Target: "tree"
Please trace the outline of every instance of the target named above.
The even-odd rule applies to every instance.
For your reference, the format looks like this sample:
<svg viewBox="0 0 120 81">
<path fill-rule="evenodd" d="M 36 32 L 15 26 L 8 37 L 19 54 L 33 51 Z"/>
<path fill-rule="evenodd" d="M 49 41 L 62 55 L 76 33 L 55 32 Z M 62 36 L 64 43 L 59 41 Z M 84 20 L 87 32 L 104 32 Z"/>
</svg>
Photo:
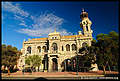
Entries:
<svg viewBox="0 0 120 81">
<path fill-rule="evenodd" d="M 17 61 L 21 53 L 22 52 L 18 51 L 16 47 L 12 47 L 11 45 L 6 46 L 4 43 L 2 46 L 2 56 L 1 54 L 2 60 L 1 61 L 2 67 L 4 64 L 4 69 L 3 69 L 4 71 L 6 66 L 8 69 L 8 73 L 9 75 L 11 71 L 13 71 L 15 65 L 17 65 Z"/>
<path fill-rule="evenodd" d="M 31 55 L 33 56 L 29 56 L 25 58 L 25 64 L 31 65 L 30 66 L 30 67 L 34 67 L 32 68 L 39 67 L 41 64 L 41 57 L 38 55 Z"/>
<path fill-rule="evenodd" d="M 93 51 L 93 47 L 91 46 L 86 45 L 84 46 L 83 44 L 83 47 L 79 49 L 79 53 L 84 55 L 78 55 L 78 61 L 77 61 L 80 69 L 81 68 L 83 68 L 85 71 L 85 69 L 88 70 L 91 68 L 91 64 L 95 63 L 95 56 Z M 71 59 L 73 59 L 77 60 L 75 58 L 77 58 L 77 56 Z M 83 69 L 81 69 L 81 70 L 82 70 Z"/>
<path fill-rule="evenodd" d="M 97 63 L 98 65 L 103 67 L 104 74 L 106 74 L 106 70 L 105 72 L 106 69 L 106 65 L 107 66 L 109 67 L 109 71 L 110 70 L 110 66 L 114 65 L 117 66 L 118 62 L 118 52 L 119 50 L 118 49 L 119 45 L 118 47 L 119 39 L 118 40 L 119 35 L 115 32 L 113 31 L 108 34 L 104 34 L 102 33 L 97 35 L 97 40 L 96 45 L 95 45 L 98 50 L 96 50 L 97 54 Z"/>
<path fill-rule="evenodd" d="M 95 37 L 97 37 L 97 40 L 93 39 L 91 46 L 87 47 L 89 46 L 86 46 L 80 49 L 79 52 L 80 53 L 84 53 L 86 54 L 82 56 L 78 59 L 80 59 L 79 63 L 90 65 L 93 63 L 97 63 L 99 67 L 100 65 L 103 69 L 104 74 L 106 74 L 106 67 L 110 68 L 109 69 L 109 71 L 111 71 L 111 67 L 114 66 L 118 67 L 116 66 L 118 66 L 118 62 L 119 52 L 118 53 L 119 49 L 119 37 L 118 33 L 117 33 L 113 31 L 111 32 L 108 33 L 110 34 L 102 34 L 104 33 L 99 34 Z"/>
</svg>

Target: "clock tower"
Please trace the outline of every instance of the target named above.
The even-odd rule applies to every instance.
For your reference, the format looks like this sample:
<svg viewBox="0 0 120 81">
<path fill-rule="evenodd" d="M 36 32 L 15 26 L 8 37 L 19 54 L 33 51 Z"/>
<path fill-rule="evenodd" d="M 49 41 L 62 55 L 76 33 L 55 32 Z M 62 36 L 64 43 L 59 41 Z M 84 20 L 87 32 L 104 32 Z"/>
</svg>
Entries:
<svg viewBox="0 0 120 81">
<path fill-rule="evenodd" d="M 91 27 L 91 25 L 92 23 L 88 17 L 88 13 L 83 10 L 85 9 L 82 9 L 82 13 L 81 13 L 80 17 L 82 21 L 80 23 L 80 27 L 82 27 L 84 36 L 92 37 L 93 30 L 92 32 Z"/>
</svg>

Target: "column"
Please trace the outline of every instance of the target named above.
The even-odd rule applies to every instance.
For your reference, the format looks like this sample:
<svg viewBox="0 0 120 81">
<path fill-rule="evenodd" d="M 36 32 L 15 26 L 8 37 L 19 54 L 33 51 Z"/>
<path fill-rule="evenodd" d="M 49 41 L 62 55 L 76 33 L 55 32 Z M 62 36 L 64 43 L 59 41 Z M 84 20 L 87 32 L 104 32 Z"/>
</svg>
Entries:
<svg viewBox="0 0 120 81">
<path fill-rule="evenodd" d="M 60 58 L 56 59 L 58 60 L 58 72 L 61 72 L 61 59 Z"/>
<path fill-rule="evenodd" d="M 52 59 L 53 58 L 49 57 L 49 64 L 48 69 L 50 73 L 52 70 Z"/>
<path fill-rule="evenodd" d="M 78 53 L 80 47 L 79 42 L 78 38 L 77 40 L 76 38 L 77 44 L 76 43 L 77 51 L 76 49 L 77 52 Z"/>
<path fill-rule="evenodd" d="M 41 51 L 42 55 L 43 53 L 44 49 L 43 51 L 43 46 L 41 46 Z"/>
<path fill-rule="evenodd" d="M 86 26 L 83 25 L 83 31 L 86 32 Z"/>
<path fill-rule="evenodd" d="M 43 72 L 43 64 L 41 64 L 40 69 L 41 72 Z"/>
<path fill-rule="evenodd" d="M 90 24 L 86 25 L 88 26 L 88 31 L 90 32 L 91 31 Z"/>
</svg>

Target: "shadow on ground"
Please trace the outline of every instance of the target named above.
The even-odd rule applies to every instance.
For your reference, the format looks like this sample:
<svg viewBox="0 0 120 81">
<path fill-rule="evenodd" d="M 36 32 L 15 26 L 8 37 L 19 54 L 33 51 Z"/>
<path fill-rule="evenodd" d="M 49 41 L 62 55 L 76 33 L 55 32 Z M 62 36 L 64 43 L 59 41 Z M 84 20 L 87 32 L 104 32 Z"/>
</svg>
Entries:
<svg viewBox="0 0 120 81">
<path fill-rule="evenodd" d="M 48 80 L 48 79 L 41 77 L 37 78 L 33 80 Z"/>
<path fill-rule="evenodd" d="M 120 75 L 118 74 L 106 74 L 105 77 L 118 77 Z"/>
</svg>

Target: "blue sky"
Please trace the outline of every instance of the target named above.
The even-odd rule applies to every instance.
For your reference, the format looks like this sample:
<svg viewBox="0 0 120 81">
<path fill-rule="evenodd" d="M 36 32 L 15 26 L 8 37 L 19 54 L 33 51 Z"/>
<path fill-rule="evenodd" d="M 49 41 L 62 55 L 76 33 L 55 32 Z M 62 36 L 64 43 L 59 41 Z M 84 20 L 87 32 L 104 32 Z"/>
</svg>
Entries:
<svg viewBox="0 0 120 81">
<path fill-rule="evenodd" d="M 86 12 L 88 12 L 89 19 L 92 21 L 92 27 L 91 27 L 93 31 L 93 37 L 95 38 L 97 34 L 104 33 L 109 33 L 110 31 L 114 31 L 118 32 L 118 20 L 119 16 L 118 6 L 118 2 L 104 2 L 91 2 L 82 1 L 76 2 L 57 2 L 46 2 L 40 1 L 42 2 L 2 2 L 2 44 L 4 44 L 11 45 L 16 47 L 20 50 L 22 48 L 22 44 L 24 39 L 26 40 L 34 38 L 47 37 L 49 33 L 53 32 L 56 27 L 57 32 L 60 32 L 62 36 L 63 35 L 68 35 L 77 34 L 78 31 L 82 30 L 80 27 L 80 20 L 81 22 L 80 16 L 82 8 L 84 8 Z"/>
</svg>

